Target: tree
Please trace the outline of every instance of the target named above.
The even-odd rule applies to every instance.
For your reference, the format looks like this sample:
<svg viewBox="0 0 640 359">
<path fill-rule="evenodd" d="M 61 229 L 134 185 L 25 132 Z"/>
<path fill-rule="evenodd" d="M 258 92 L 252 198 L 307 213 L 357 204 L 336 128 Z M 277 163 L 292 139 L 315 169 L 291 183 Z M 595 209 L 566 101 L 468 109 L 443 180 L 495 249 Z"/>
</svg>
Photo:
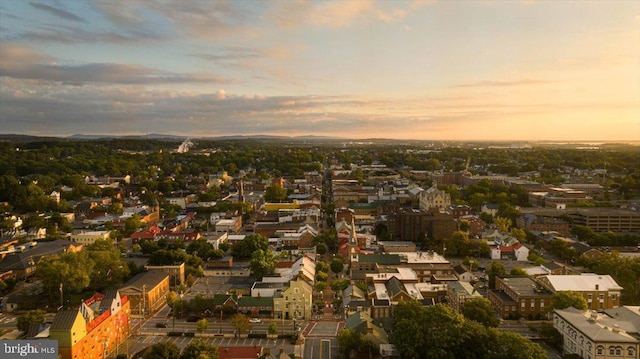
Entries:
<svg viewBox="0 0 640 359">
<path fill-rule="evenodd" d="M 319 243 L 318 245 L 317 243 L 316 250 L 317 254 L 322 255 L 326 254 L 327 252 L 327 246 L 323 243 Z"/>
<path fill-rule="evenodd" d="M 181 355 L 180 354 L 180 359 L 218 359 L 218 348 L 215 346 L 199 339 L 195 339 L 190 342 L 184 349 Z"/>
<path fill-rule="evenodd" d="M 196 326 L 197 330 L 201 333 L 204 333 L 208 328 L 208 322 L 206 318 L 201 318 L 203 319 L 198 320 L 196 324 Z"/>
<path fill-rule="evenodd" d="M 366 350 L 370 350 L 373 348 L 373 344 L 365 338 L 363 334 L 357 332 L 352 328 L 348 328 L 342 330 L 338 332 L 336 338 L 338 342 L 339 353 L 338 357 L 342 359 L 350 359 L 350 354 L 353 350 L 361 352 Z"/>
<path fill-rule="evenodd" d="M 250 262 L 249 267 L 251 271 L 256 277 L 260 278 L 274 273 L 276 264 L 278 263 L 278 259 L 276 255 L 270 250 L 265 250 L 259 249 L 252 253 Z"/>
<path fill-rule="evenodd" d="M 548 310 L 552 311 L 555 309 L 565 309 L 569 307 L 573 307 L 580 310 L 585 310 L 588 308 L 588 304 L 586 300 L 583 295 L 577 292 L 571 291 L 561 291 L 553 294 L 551 298 L 551 304 Z"/>
<path fill-rule="evenodd" d="M 524 276 L 528 275 L 527 273 L 523 268 L 519 267 L 513 267 L 510 272 L 510 276 Z"/>
<path fill-rule="evenodd" d="M 526 233 L 524 230 L 514 227 L 512 227 L 510 232 L 511 236 L 517 239 L 519 240 L 517 241 L 524 242 L 526 239 Z"/>
<path fill-rule="evenodd" d="M 87 251 L 89 258 L 93 261 L 94 265 L 90 278 L 91 280 L 90 285 L 94 290 L 101 291 L 108 288 L 115 288 L 121 285 L 130 274 L 130 269 L 122 260 L 119 250 L 115 248 L 111 240 L 99 240 L 87 246 Z"/>
<path fill-rule="evenodd" d="M 271 335 L 276 334 L 278 329 L 277 324 L 276 322 L 271 322 L 268 326 L 267 332 Z"/>
<path fill-rule="evenodd" d="M 455 256 L 460 257 L 465 256 L 469 254 L 470 245 L 470 241 L 467 233 L 462 231 L 455 231 L 450 238 L 445 241 L 446 247 L 446 255 L 451 256 Z"/>
<path fill-rule="evenodd" d="M 345 290 L 350 284 L 350 280 L 348 279 L 338 279 L 331 281 L 330 285 L 331 289 L 335 292 L 341 292 Z"/>
<path fill-rule="evenodd" d="M 334 257 L 331 262 L 330 267 L 332 272 L 336 273 L 340 273 L 344 270 L 344 266 L 343 259 L 340 257 Z"/>
<path fill-rule="evenodd" d="M 316 271 L 315 280 L 319 282 L 326 282 L 328 278 L 328 276 L 327 272 L 320 271 Z"/>
<path fill-rule="evenodd" d="M 487 327 L 497 327 L 499 323 L 495 310 L 489 300 L 485 298 L 474 298 L 464 302 L 462 309 L 462 313 L 464 317 L 470 320 L 474 320 L 482 324 Z"/>
<path fill-rule="evenodd" d="M 129 237 L 134 233 L 144 226 L 144 223 L 141 218 L 139 214 L 135 213 L 130 217 L 125 220 L 124 228 L 123 233 L 124 237 L 128 238 Z"/>
<path fill-rule="evenodd" d="M 153 345 L 148 349 L 143 356 L 144 359 L 180 359 L 180 350 L 178 346 L 172 341 L 165 342 L 161 342 Z"/>
<path fill-rule="evenodd" d="M 492 333 L 492 350 L 484 358 L 493 359 L 544 359 L 548 358 L 548 354 L 537 344 L 529 340 L 518 333 L 509 331 L 500 331 L 496 329 L 490 329 L 490 333 Z"/>
<path fill-rule="evenodd" d="M 461 220 L 459 223 L 459 230 L 463 232 L 468 232 L 470 228 L 470 225 L 468 221 L 466 220 Z"/>
<path fill-rule="evenodd" d="M 37 266 L 35 274 L 41 281 L 45 293 L 47 293 L 51 296 L 57 296 L 61 286 L 65 293 L 79 293 L 85 289 L 90 283 L 93 270 L 95 263 L 88 257 L 88 251 L 83 251 L 79 252 L 70 252 L 52 256 L 46 258 Z"/>
<path fill-rule="evenodd" d="M 44 312 L 40 310 L 33 310 L 26 313 L 20 315 L 17 319 L 17 329 L 23 332 L 27 332 L 28 329 L 31 323 L 43 323 L 45 319 Z"/>
<path fill-rule="evenodd" d="M 259 234 L 253 234 L 247 236 L 241 241 L 233 245 L 232 249 L 232 254 L 234 258 L 251 258 L 253 253 L 258 250 L 266 251 L 269 249 L 268 238 L 265 237 Z"/>
<path fill-rule="evenodd" d="M 243 332 L 251 329 L 251 323 L 249 322 L 249 318 L 243 314 L 239 313 L 231 317 L 230 321 L 234 326 L 240 335 Z"/>
<path fill-rule="evenodd" d="M 506 275 L 506 268 L 502 264 L 498 262 L 492 261 L 490 266 L 489 267 L 486 272 L 488 276 L 489 284 L 489 288 L 494 289 L 495 287 L 495 278 L 498 277 L 505 277 Z"/>
<path fill-rule="evenodd" d="M 280 202 L 284 201 L 287 197 L 287 193 L 286 189 L 285 189 L 279 185 L 276 185 L 278 184 L 267 187 L 265 192 L 264 199 L 267 202 Z"/>
<path fill-rule="evenodd" d="M 496 217 L 494 221 L 495 224 L 500 231 L 504 233 L 509 233 L 509 228 L 511 227 L 512 223 L 511 219 L 510 218 L 500 217 Z"/>
</svg>

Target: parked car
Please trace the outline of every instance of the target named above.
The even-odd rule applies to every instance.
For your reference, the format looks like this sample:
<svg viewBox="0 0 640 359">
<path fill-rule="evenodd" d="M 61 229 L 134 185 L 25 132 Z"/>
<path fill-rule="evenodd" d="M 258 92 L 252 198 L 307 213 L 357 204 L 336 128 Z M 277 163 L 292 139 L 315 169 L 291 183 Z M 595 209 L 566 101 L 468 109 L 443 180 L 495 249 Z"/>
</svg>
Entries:
<svg viewBox="0 0 640 359">
<path fill-rule="evenodd" d="M 156 328 L 167 328 L 167 323 L 165 322 L 159 322 L 155 324 Z"/>
<path fill-rule="evenodd" d="M 261 319 L 259 318 L 250 318 L 249 321 L 251 323 L 261 323 Z"/>
</svg>

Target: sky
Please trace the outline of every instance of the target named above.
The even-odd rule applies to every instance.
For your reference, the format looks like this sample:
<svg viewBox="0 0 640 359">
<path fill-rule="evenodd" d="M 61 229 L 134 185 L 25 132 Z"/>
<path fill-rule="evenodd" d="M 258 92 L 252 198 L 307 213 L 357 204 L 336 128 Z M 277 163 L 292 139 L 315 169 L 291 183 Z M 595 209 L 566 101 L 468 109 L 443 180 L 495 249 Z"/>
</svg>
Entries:
<svg viewBox="0 0 640 359">
<path fill-rule="evenodd" d="M 442 140 L 640 141 L 640 0 L 578 1 L 481 1 L 380 1 L 358 0 L 328 1 L 281 0 L 275 1 L 152 0 L 64 1 L 1 0 L 0 5 L 0 133 L 58 136 L 87 135 L 141 135 L 156 133 L 193 137 L 239 135 L 330 136 L 334 137 Z"/>
</svg>

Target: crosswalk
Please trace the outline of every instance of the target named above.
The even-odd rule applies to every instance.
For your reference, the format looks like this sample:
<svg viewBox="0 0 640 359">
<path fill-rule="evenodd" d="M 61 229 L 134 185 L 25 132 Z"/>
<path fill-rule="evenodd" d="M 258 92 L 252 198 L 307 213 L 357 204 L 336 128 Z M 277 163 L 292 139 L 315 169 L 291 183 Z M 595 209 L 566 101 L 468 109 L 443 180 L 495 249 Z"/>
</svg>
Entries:
<svg viewBox="0 0 640 359">
<path fill-rule="evenodd" d="M 0 323 L 5 324 L 15 323 L 17 320 L 17 318 L 15 317 L 4 317 L 0 318 Z"/>
</svg>

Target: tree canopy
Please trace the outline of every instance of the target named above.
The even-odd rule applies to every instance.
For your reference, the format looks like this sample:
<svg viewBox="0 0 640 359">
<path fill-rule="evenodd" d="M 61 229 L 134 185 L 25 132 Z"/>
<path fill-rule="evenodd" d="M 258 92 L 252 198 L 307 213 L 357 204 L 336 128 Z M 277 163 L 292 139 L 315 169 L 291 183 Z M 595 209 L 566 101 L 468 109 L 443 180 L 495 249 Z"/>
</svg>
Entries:
<svg viewBox="0 0 640 359">
<path fill-rule="evenodd" d="M 462 309 L 462 313 L 466 319 L 473 320 L 482 324 L 487 327 L 497 327 L 499 323 L 499 319 L 497 317 L 496 312 L 491 303 L 488 299 L 484 298 L 474 298 L 464 302 Z"/>
<path fill-rule="evenodd" d="M 403 358 L 411 359 L 426 358 L 485 358 L 506 359 L 510 358 L 523 359 L 538 359 L 547 358 L 546 352 L 536 344 L 516 333 L 499 331 L 493 328 L 487 328 L 475 321 L 466 320 L 461 314 L 455 312 L 450 308 L 441 304 L 429 307 L 423 307 L 417 301 L 399 302 L 394 313 L 394 328 L 391 339 Z"/>
<path fill-rule="evenodd" d="M 252 234 L 246 236 L 243 240 L 239 242 L 234 244 L 231 249 L 234 258 L 251 258 L 254 252 L 258 250 L 266 251 L 269 249 L 268 238 L 265 237 L 259 234 Z"/>
<path fill-rule="evenodd" d="M 551 304 L 548 310 L 552 311 L 555 309 L 564 309 L 569 307 L 573 307 L 580 310 L 585 310 L 588 308 L 588 304 L 586 300 L 582 294 L 578 292 L 572 291 L 561 291 L 553 294 L 551 298 Z"/>
<path fill-rule="evenodd" d="M 276 266 L 279 260 L 277 256 L 269 249 L 265 250 L 259 249 L 252 253 L 250 262 L 249 267 L 251 271 L 256 277 L 261 278 L 265 276 L 273 274 Z"/>
</svg>

